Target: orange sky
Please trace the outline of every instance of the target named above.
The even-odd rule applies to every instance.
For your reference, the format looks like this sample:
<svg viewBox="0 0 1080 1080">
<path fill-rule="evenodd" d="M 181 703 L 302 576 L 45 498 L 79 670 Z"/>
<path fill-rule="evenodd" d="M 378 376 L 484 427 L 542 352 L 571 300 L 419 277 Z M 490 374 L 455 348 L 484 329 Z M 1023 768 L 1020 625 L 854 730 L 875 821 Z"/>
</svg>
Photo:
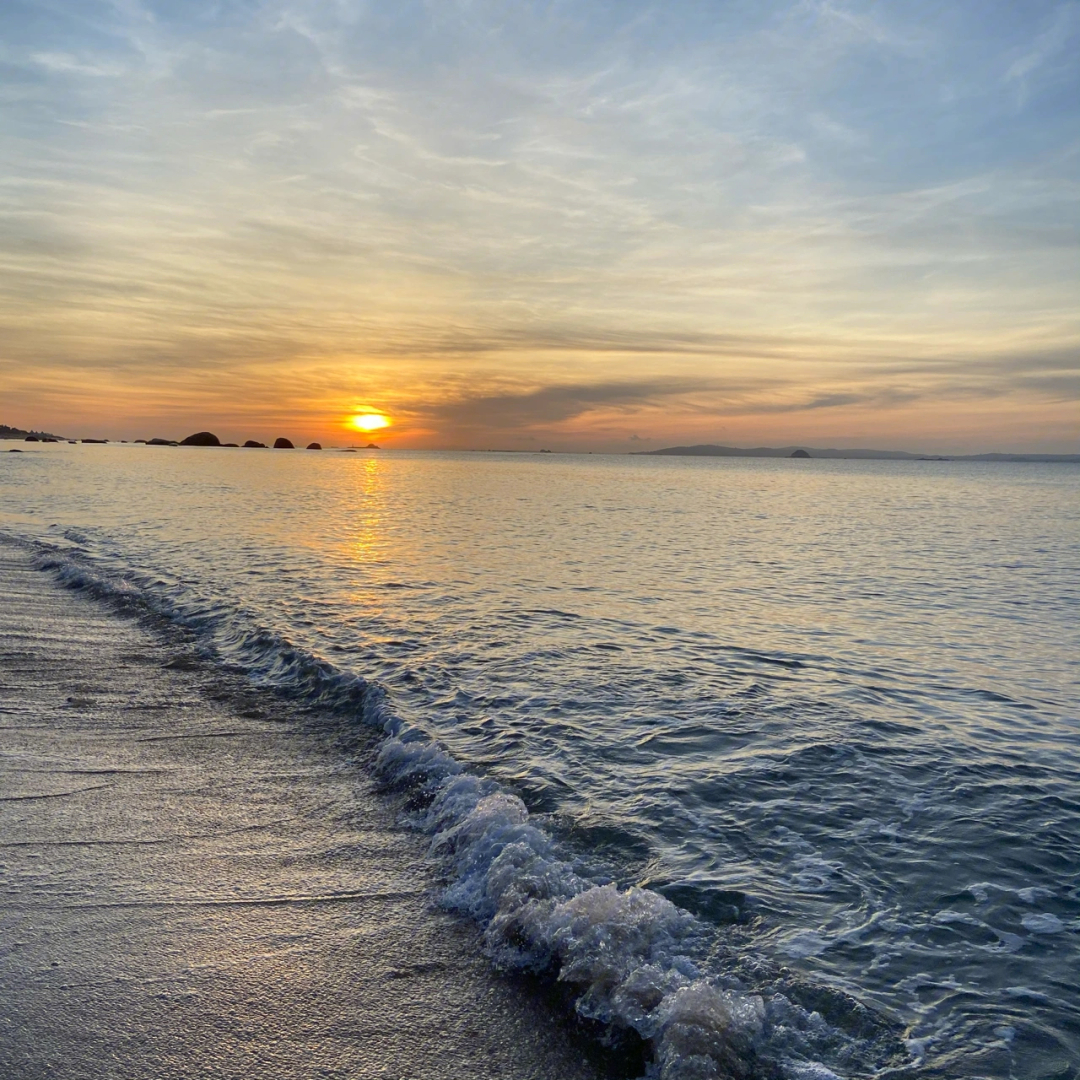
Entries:
<svg viewBox="0 0 1080 1080">
<path fill-rule="evenodd" d="M 226 440 L 356 441 L 344 422 L 359 408 L 384 411 L 394 420 L 377 441 L 403 447 L 629 450 L 692 442 L 858 446 L 951 452 L 1080 450 L 1077 212 L 1075 26 L 1052 5 L 1001 6 L 993 25 L 960 7 L 930 21 L 857 3 L 735 5 L 705 22 L 699 5 L 672 4 L 659 24 L 650 5 L 533 7 L 460 7 L 389 23 L 377 5 L 193 5 L 181 19 L 135 2 L 104 10 L 61 0 L 50 22 L 13 19 L 6 126 L 10 151 L 0 202 L 7 238 L 0 261 L 0 421 L 77 437 L 176 438 L 207 428 Z"/>
</svg>

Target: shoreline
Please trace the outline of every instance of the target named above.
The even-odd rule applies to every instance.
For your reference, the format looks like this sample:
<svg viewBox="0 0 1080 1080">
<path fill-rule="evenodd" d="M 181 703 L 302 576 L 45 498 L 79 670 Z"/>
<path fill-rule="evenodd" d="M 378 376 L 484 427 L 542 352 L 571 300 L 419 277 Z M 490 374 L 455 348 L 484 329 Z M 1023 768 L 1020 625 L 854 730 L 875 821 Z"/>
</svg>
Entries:
<svg viewBox="0 0 1080 1080">
<path fill-rule="evenodd" d="M 303 708 L 198 661 L 184 632 L 157 632 L 53 583 L 20 548 L 0 543 L 0 627 L 3 631 L 0 742 L 1 924 L 8 947 L 0 957 L 0 1071 L 14 1077 L 161 1079 L 199 1075 L 287 1080 L 314 1075 L 449 1080 L 590 1080 L 618 1074 L 593 1051 L 583 1033 L 538 991 L 498 976 L 478 952 L 475 928 L 432 906 L 436 883 L 421 839 L 396 825 L 397 805 L 335 744 L 341 733 L 305 715 Z"/>
</svg>

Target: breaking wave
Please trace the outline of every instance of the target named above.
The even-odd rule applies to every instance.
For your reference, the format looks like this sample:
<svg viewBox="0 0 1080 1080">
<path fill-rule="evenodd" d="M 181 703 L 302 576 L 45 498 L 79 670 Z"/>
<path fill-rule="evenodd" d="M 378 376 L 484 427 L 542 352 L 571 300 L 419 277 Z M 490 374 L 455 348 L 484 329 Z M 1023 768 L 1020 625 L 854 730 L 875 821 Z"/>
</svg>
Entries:
<svg viewBox="0 0 1080 1080">
<path fill-rule="evenodd" d="M 595 880 L 579 871 L 571 853 L 531 819 L 523 801 L 490 779 L 470 772 L 424 731 L 396 714 L 386 688 L 298 647 L 242 610 L 203 596 L 180 580 L 99 564 L 76 549 L 67 551 L 40 541 L 32 543 L 38 567 L 52 572 L 61 584 L 130 611 L 153 613 L 192 632 L 205 659 L 242 670 L 253 684 L 283 693 L 377 732 L 376 769 L 384 782 L 412 793 L 410 823 L 430 836 L 431 852 L 446 876 L 443 905 L 471 917 L 481 928 L 486 952 L 499 968 L 547 975 L 567 989 L 578 1014 L 608 1042 L 633 1041 L 646 1047 L 651 1080 L 824 1080 L 845 1076 L 908 1076 L 911 1061 L 894 1025 L 841 992 L 801 982 L 793 973 L 727 944 L 719 931 L 652 890 Z M 80 546 L 87 539 L 72 531 L 65 538 Z"/>
</svg>

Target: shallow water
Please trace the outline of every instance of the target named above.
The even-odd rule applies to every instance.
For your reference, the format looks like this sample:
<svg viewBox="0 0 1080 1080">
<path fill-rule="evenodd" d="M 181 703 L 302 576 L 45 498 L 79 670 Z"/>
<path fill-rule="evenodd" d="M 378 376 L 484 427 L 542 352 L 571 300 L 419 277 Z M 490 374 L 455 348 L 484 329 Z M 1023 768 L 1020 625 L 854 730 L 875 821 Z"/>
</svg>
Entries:
<svg viewBox="0 0 1080 1080">
<path fill-rule="evenodd" d="M 62 445 L 0 458 L 0 529 L 44 543 L 207 628 L 221 656 L 249 664 L 261 630 L 388 689 L 394 710 L 411 728 L 434 736 L 464 768 L 519 796 L 581 880 L 655 889 L 714 929 L 694 972 L 754 990 L 754 963 L 774 990 L 781 964 L 818 986 L 840 988 L 899 1022 L 912 1061 L 966 1076 L 1076 1076 L 1080 1055 L 1080 694 L 1075 660 L 1080 639 L 1080 469 L 1072 465 L 699 459 L 548 455 L 292 452 Z M 817 1060 L 842 1075 L 872 1074 L 884 1059 L 824 1037 L 778 1051 L 791 1076 Z M 276 663 L 261 652 L 259 676 L 273 680 Z"/>
</svg>

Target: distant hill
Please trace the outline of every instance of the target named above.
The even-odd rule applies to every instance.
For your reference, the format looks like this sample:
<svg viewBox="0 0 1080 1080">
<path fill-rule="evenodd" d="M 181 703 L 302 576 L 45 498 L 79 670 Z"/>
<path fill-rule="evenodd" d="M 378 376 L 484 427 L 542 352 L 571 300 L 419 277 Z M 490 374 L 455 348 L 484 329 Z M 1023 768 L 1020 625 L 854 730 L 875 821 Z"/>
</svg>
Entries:
<svg viewBox="0 0 1080 1080">
<path fill-rule="evenodd" d="M 61 440 L 66 442 L 66 437 L 54 435 L 50 433 L 38 431 L 29 431 L 0 424 L 0 439 L 25 439 L 28 435 L 32 435 L 40 439 L 45 438 Z"/>
<path fill-rule="evenodd" d="M 824 449 L 802 446 L 741 448 L 711 444 L 698 444 L 687 446 L 678 446 L 635 453 L 646 456 L 748 457 L 790 458 L 794 456 L 827 459 L 991 461 L 1020 462 L 1080 462 L 1080 455 L 1026 454 L 991 453 L 975 455 L 936 455 L 872 449 Z"/>
</svg>

